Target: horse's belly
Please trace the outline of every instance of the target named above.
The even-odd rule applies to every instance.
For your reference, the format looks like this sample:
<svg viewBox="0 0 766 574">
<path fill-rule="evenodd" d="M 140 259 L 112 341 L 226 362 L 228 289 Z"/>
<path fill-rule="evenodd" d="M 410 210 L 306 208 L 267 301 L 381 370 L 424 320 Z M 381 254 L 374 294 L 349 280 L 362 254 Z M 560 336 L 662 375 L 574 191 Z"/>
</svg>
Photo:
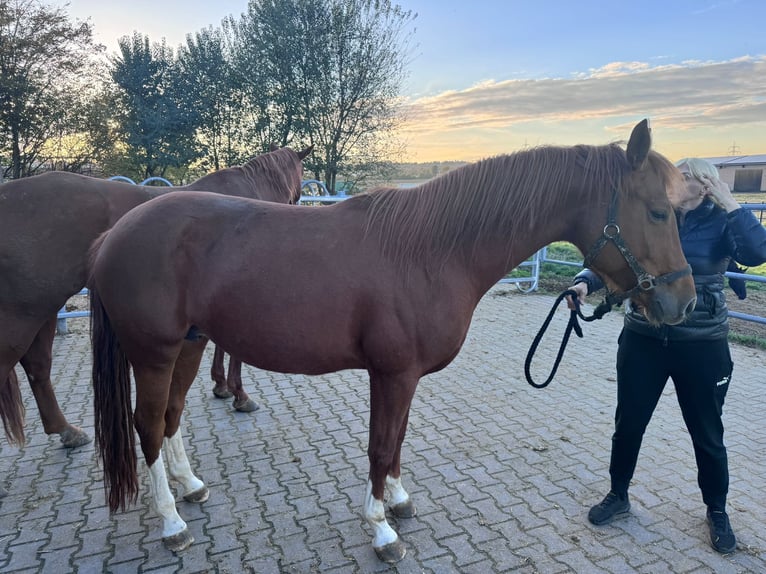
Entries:
<svg viewBox="0 0 766 574">
<path fill-rule="evenodd" d="M 232 353 L 246 363 L 261 369 L 281 373 L 315 375 L 355 368 L 360 368 L 364 366 L 360 358 L 343 346 L 322 345 L 284 345 L 277 349 L 269 345 L 254 343 L 241 351 L 241 355 L 237 355 L 235 351 Z"/>
<path fill-rule="evenodd" d="M 262 318 L 245 325 L 236 325 L 231 323 L 224 329 L 210 332 L 211 338 L 228 352 L 246 363 L 265 370 L 285 373 L 308 374 L 318 374 L 353 368 L 360 368 L 364 366 L 360 348 L 347 325 L 338 325 L 329 320 L 317 323 L 325 328 L 320 329 L 310 328 L 301 321 L 292 321 L 288 313 L 284 317 L 270 319 Z"/>
</svg>

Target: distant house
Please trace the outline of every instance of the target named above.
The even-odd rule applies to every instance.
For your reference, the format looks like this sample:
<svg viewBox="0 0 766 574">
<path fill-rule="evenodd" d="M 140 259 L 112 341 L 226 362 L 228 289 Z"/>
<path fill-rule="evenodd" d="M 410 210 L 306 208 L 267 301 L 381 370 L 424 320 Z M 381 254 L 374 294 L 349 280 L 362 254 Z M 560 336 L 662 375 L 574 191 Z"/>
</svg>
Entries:
<svg viewBox="0 0 766 574">
<path fill-rule="evenodd" d="M 759 155 L 735 156 L 710 157 L 706 159 L 719 170 L 721 180 L 728 184 L 734 192 L 745 193 L 751 193 L 766 192 L 766 178 L 763 173 L 766 169 L 766 154 Z"/>
</svg>

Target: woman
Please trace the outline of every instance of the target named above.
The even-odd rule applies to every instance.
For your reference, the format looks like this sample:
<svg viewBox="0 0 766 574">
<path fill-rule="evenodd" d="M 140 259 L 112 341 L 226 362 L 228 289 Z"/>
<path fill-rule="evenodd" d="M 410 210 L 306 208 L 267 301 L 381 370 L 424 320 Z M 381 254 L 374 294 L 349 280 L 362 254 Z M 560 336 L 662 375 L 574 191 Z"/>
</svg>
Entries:
<svg viewBox="0 0 766 574">
<path fill-rule="evenodd" d="M 733 368 L 728 342 L 728 312 L 724 292 L 724 274 L 731 259 L 750 267 L 766 262 L 766 230 L 749 210 L 741 208 L 726 184 L 720 181 L 716 168 L 703 159 L 687 158 L 676 163 L 686 181 L 685 192 L 671 200 L 675 209 L 683 252 L 692 268 L 697 296 L 696 307 L 687 321 L 679 325 L 652 326 L 639 310 L 627 305 L 623 330 L 618 339 L 617 368 L 617 403 L 610 465 L 611 489 L 602 502 L 591 508 L 588 517 L 593 524 L 602 525 L 629 511 L 628 487 L 635 469 L 643 435 L 668 378 L 673 380 L 682 414 L 693 443 L 698 470 L 698 483 L 706 506 L 711 545 L 717 552 L 728 553 L 736 549 L 736 539 L 725 510 L 729 481 L 727 454 L 723 439 L 722 409 Z M 592 271 L 585 269 L 576 276 L 572 287 L 581 302 L 587 294 L 602 287 L 603 283 Z"/>
</svg>

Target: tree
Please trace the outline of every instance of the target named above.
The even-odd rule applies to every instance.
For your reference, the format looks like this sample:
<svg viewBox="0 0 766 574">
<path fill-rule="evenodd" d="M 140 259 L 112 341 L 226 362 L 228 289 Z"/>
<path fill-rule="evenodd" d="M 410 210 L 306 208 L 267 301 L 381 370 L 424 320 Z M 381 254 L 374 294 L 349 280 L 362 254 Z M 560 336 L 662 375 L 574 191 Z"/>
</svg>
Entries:
<svg viewBox="0 0 766 574">
<path fill-rule="evenodd" d="M 255 79 L 268 97 L 270 105 L 264 108 L 283 143 L 292 138 L 308 140 L 316 150 L 306 165 L 322 176 L 328 189 L 334 192 L 340 171 L 350 179 L 359 181 L 384 165 L 397 145 L 391 135 L 399 120 L 399 91 L 405 76 L 405 67 L 411 36 L 408 26 L 417 16 L 386 0 L 251 0 L 248 11 L 236 27 L 240 73 Z"/>
<path fill-rule="evenodd" d="M 290 13 L 284 11 L 271 0 L 251 1 L 248 7 L 248 14 L 239 19 L 228 17 L 223 24 L 232 46 L 230 50 L 233 77 L 244 93 L 248 108 L 246 114 L 248 130 L 246 138 L 256 146 L 262 148 L 272 144 L 287 145 L 294 135 L 293 124 L 297 112 L 295 104 L 296 87 L 293 69 L 292 54 L 295 50 L 296 35 L 289 33 Z"/>
<path fill-rule="evenodd" d="M 233 74 L 231 59 L 227 50 L 224 31 L 220 29 L 207 28 L 193 35 L 188 33 L 185 45 L 179 48 L 177 60 L 179 71 L 185 83 L 191 87 L 192 105 L 198 116 L 198 135 L 204 149 L 203 168 L 216 170 L 243 163 L 255 154 L 253 149 L 248 146 L 246 123 L 248 105 L 241 86 Z"/>
<path fill-rule="evenodd" d="M 140 177 L 165 176 L 169 167 L 185 168 L 201 155 L 195 136 L 200 117 L 193 106 L 195 86 L 190 83 L 190 78 L 179 73 L 173 52 L 164 42 L 151 44 L 148 37 L 136 32 L 130 37 L 123 37 L 118 40 L 120 55 L 111 59 L 111 76 L 115 84 L 116 123 L 127 148 L 127 155 L 134 169 Z"/>
<path fill-rule="evenodd" d="M 45 156 L 45 145 L 53 134 L 72 131 L 72 102 L 76 100 L 78 77 L 87 69 L 85 65 L 93 54 L 102 48 L 93 43 L 91 24 L 87 22 L 71 23 L 64 9 L 49 6 L 37 0 L 0 0 L 0 156 L 7 164 L 6 175 L 17 178 L 32 174 L 40 167 L 50 165 L 50 157 Z"/>
<path fill-rule="evenodd" d="M 310 139 L 323 153 L 324 180 L 329 189 L 335 189 L 338 175 L 342 170 L 349 180 L 363 181 L 366 175 L 375 173 L 388 164 L 385 160 L 396 147 L 391 135 L 399 120 L 399 91 L 405 76 L 405 62 L 410 36 L 406 27 L 416 16 L 385 0 L 332 0 L 328 2 L 329 14 L 326 28 L 314 37 L 313 50 L 307 53 L 312 98 L 306 100 L 309 109 L 305 116 Z M 312 3 L 308 0 L 300 0 L 307 5 Z"/>
</svg>

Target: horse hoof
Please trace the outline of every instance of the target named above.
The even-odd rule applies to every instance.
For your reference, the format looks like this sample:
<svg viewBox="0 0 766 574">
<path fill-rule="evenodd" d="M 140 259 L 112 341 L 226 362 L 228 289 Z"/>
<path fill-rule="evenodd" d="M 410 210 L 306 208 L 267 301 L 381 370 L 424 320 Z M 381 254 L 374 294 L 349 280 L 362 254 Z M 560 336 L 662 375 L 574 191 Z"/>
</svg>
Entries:
<svg viewBox="0 0 766 574">
<path fill-rule="evenodd" d="M 374 548 L 377 555 L 380 560 L 387 563 L 394 563 L 398 562 L 404 558 L 406 554 L 406 547 L 399 537 L 395 541 L 378 548 Z"/>
<path fill-rule="evenodd" d="M 188 528 L 183 528 L 185 529 L 176 534 L 162 539 L 164 546 L 169 550 L 175 553 L 181 552 L 190 546 L 195 540 L 188 530 Z"/>
<path fill-rule="evenodd" d="M 187 502 L 194 503 L 201 503 L 206 501 L 209 497 L 209 490 L 206 485 L 199 489 L 187 494 L 183 495 L 183 499 Z"/>
<path fill-rule="evenodd" d="M 222 399 L 227 399 L 232 397 L 233 393 L 226 387 L 220 388 L 216 386 L 213 389 L 213 393 L 215 397 Z"/>
<path fill-rule="evenodd" d="M 410 498 L 405 502 L 401 503 L 391 506 L 390 508 L 393 514 L 398 518 L 412 518 L 416 516 L 417 512 L 416 508 L 414 504 Z"/>
<path fill-rule="evenodd" d="M 235 400 L 233 404 L 235 410 L 246 413 L 250 412 L 254 412 L 259 409 L 259 405 L 251 399 L 247 397 L 247 399 L 241 401 Z"/>
<path fill-rule="evenodd" d="M 91 442 L 92 439 L 78 427 L 71 426 L 60 433 L 59 437 L 62 443 L 65 448 L 74 448 L 82 446 Z"/>
</svg>

